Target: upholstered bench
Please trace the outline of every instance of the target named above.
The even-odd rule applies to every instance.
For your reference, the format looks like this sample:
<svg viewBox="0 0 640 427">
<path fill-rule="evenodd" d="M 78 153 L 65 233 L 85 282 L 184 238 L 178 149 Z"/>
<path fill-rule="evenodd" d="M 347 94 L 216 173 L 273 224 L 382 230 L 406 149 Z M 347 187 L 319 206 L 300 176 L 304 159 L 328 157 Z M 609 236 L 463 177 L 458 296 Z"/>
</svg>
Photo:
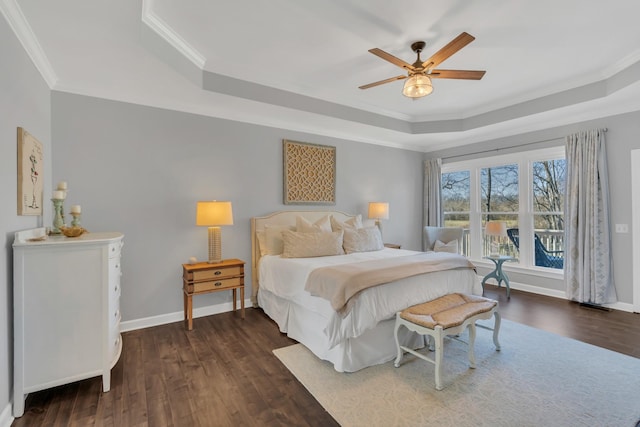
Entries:
<svg viewBox="0 0 640 427">
<path fill-rule="evenodd" d="M 408 352 L 435 365 L 435 381 L 437 390 L 442 390 L 441 375 L 443 352 L 443 338 L 448 335 L 462 342 L 457 336 L 469 327 L 468 354 L 471 369 L 475 367 L 474 343 L 476 332 L 476 326 L 493 331 L 493 341 L 497 351 L 501 350 L 498 340 L 500 324 L 500 318 L 497 301 L 478 296 L 456 293 L 446 295 L 431 301 L 410 307 L 396 314 L 396 321 L 394 333 L 397 347 L 397 357 L 394 363 L 395 367 L 399 368 L 404 352 Z M 435 340 L 435 360 L 424 355 L 412 349 L 400 345 L 398 338 L 398 331 L 401 325 L 412 331 L 428 336 L 429 348 L 433 351 L 433 346 L 430 341 Z M 493 315 L 495 319 L 493 329 L 482 325 L 476 325 L 476 321 L 482 319 L 490 319 Z"/>
</svg>

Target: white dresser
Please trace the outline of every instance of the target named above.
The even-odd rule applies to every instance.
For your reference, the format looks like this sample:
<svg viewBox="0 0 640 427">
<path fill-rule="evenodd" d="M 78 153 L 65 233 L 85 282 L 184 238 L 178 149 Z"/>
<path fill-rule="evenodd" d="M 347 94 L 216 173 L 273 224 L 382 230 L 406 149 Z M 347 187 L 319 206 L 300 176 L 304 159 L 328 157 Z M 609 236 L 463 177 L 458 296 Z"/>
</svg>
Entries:
<svg viewBox="0 0 640 427">
<path fill-rule="evenodd" d="M 45 228 L 16 232 L 13 245 L 14 267 L 14 377 L 13 416 L 18 417 L 24 413 L 24 402 L 28 393 L 96 376 L 102 375 L 103 391 L 110 391 L 110 371 L 119 359 L 122 348 L 120 332 L 120 302 L 121 250 L 123 243 L 123 234 L 115 232 L 105 233 L 86 233 L 79 237 L 50 236 L 42 241 L 32 241 L 37 237 L 44 236 Z"/>
</svg>

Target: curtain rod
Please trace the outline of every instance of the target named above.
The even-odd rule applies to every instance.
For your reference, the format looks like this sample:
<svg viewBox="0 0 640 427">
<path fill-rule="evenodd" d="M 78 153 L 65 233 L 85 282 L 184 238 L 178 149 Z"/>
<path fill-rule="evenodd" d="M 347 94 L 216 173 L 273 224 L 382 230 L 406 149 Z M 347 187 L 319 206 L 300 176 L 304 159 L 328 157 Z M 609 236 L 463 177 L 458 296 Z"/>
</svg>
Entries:
<svg viewBox="0 0 640 427">
<path fill-rule="evenodd" d="M 538 144 L 540 144 L 552 141 L 560 140 L 564 137 L 560 137 L 551 139 L 544 140 L 531 142 L 515 146 L 507 147 L 496 148 L 487 150 L 479 151 L 468 153 L 449 156 L 443 157 L 440 159 L 445 160 L 460 157 L 470 156 L 472 155 L 488 153 L 493 152 L 498 152 L 504 150 Z M 608 132 L 608 128 L 602 128 L 603 132 Z"/>
</svg>

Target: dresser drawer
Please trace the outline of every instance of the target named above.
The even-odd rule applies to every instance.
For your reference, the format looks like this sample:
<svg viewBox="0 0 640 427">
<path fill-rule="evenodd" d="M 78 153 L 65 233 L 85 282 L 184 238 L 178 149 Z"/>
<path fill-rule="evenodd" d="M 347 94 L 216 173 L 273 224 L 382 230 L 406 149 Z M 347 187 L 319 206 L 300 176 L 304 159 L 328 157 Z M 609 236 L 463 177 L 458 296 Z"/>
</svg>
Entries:
<svg viewBox="0 0 640 427">
<path fill-rule="evenodd" d="M 191 284 L 185 282 L 184 285 L 186 291 L 191 294 L 196 293 L 212 291 L 213 290 L 226 289 L 240 286 L 243 282 L 243 277 L 234 277 L 234 278 L 215 280 L 204 281 Z"/>
<path fill-rule="evenodd" d="M 233 266 L 231 267 L 223 267 L 215 269 L 199 270 L 201 271 L 196 270 L 191 272 L 185 272 L 184 279 L 188 281 L 201 281 L 222 279 L 241 275 L 243 272 L 243 266 Z"/>
</svg>

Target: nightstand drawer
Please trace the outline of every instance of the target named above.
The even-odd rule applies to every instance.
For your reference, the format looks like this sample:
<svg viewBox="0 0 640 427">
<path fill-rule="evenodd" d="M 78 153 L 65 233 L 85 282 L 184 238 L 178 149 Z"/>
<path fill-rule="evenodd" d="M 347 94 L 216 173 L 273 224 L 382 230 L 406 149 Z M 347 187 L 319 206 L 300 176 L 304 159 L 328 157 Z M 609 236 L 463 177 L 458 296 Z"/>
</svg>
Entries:
<svg viewBox="0 0 640 427">
<path fill-rule="evenodd" d="M 235 277 L 233 278 L 216 280 L 204 281 L 191 284 L 185 283 L 185 288 L 188 293 L 197 293 L 230 288 L 237 287 L 242 284 L 242 277 Z"/>
<path fill-rule="evenodd" d="M 231 267 L 223 267 L 205 270 L 185 272 L 184 279 L 188 281 L 196 281 L 214 280 L 227 278 L 242 275 L 243 273 L 243 266 L 233 266 Z"/>
</svg>

